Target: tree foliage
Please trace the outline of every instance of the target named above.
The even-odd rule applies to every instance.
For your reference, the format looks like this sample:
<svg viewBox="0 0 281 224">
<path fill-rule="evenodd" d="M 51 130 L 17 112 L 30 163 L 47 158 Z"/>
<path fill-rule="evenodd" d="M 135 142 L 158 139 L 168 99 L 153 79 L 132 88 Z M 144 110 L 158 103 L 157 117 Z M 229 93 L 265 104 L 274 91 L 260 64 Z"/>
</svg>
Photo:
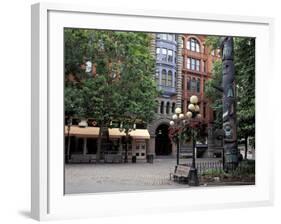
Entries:
<svg viewBox="0 0 281 224">
<path fill-rule="evenodd" d="M 155 61 L 150 52 L 150 38 L 149 34 L 137 32 L 102 31 L 81 29 L 65 29 L 65 78 L 66 82 L 65 93 L 65 114 L 73 114 L 79 118 L 90 118 L 95 119 L 100 127 L 108 127 L 110 121 L 117 120 L 122 122 L 128 120 L 128 116 L 132 118 L 132 122 L 138 121 L 147 122 L 153 119 L 155 106 L 155 99 L 158 95 L 153 77 L 154 71 Z M 92 67 L 91 71 L 86 71 L 86 63 L 90 63 Z M 100 148 L 100 144 L 98 140 L 98 148 Z"/>
<path fill-rule="evenodd" d="M 234 55 L 235 75 L 236 83 L 237 103 L 237 107 L 238 139 L 247 139 L 249 136 L 254 138 L 255 134 L 255 38 L 239 37 L 234 37 Z M 206 93 L 208 97 L 210 97 L 214 104 L 212 105 L 217 112 L 217 119 L 215 122 L 216 127 L 222 127 L 222 102 L 221 104 L 222 95 L 218 91 L 213 88 L 213 86 L 221 86 L 222 78 L 222 73 L 221 60 L 214 63 L 212 74 L 212 79 L 206 82 Z M 217 49 L 219 46 L 219 37 L 208 37 L 206 43 L 210 47 L 213 49 Z"/>
</svg>

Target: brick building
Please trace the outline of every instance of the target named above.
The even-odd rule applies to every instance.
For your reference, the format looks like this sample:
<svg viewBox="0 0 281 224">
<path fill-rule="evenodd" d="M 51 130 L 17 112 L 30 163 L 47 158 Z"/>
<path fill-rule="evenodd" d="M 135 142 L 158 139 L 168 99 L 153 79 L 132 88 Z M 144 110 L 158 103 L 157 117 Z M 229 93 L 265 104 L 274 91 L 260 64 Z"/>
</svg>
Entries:
<svg viewBox="0 0 281 224">
<path fill-rule="evenodd" d="M 160 90 L 162 90 L 162 94 L 157 100 L 158 105 L 156 118 L 149 126 L 150 138 L 149 152 L 155 155 L 176 155 L 176 147 L 168 138 L 168 134 L 167 133 L 172 114 L 174 113 L 175 107 L 181 107 L 183 112 L 186 113 L 189 102 L 190 95 L 197 95 L 199 100 L 200 112 L 202 114 L 203 122 L 209 127 L 214 118 L 214 113 L 210 106 L 211 103 L 204 93 L 204 85 L 207 80 L 211 78 L 213 62 L 220 57 L 219 51 L 213 51 L 211 52 L 205 43 L 207 36 L 186 34 L 182 35 L 164 34 L 156 34 L 154 41 L 152 45 L 155 49 L 156 71 L 155 79 Z M 185 144 L 181 146 L 182 151 L 191 152 L 191 145 Z M 206 146 L 207 148 L 207 138 L 206 140 Z"/>
<path fill-rule="evenodd" d="M 212 74 L 212 65 L 214 61 L 218 59 L 220 55 L 218 51 L 214 51 L 210 52 L 209 48 L 205 44 L 206 36 L 200 35 L 196 35 L 185 34 L 183 37 L 183 46 L 182 53 L 183 57 L 182 80 L 182 108 L 185 114 L 187 112 L 187 108 L 189 103 L 189 99 L 191 95 L 196 95 L 199 100 L 200 112 L 202 116 L 204 122 L 207 124 L 213 121 L 213 111 L 210 106 L 210 102 L 204 93 L 204 85 L 207 80 L 211 78 Z"/>
</svg>

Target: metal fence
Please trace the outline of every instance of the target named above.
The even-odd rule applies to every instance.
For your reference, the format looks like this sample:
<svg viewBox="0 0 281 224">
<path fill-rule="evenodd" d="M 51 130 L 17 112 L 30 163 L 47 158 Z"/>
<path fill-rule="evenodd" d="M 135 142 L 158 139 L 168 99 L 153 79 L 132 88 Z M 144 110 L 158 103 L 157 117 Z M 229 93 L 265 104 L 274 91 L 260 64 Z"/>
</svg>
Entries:
<svg viewBox="0 0 281 224">
<path fill-rule="evenodd" d="M 209 162 L 197 162 L 196 165 L 197 171 L 199 175 L 200 175 L 207 171 L 208 170 L 219 171 L 223 171 L 223 163 L 219 161 L 215 161 L 213 162 L 207 161 Z M 190 162 L 186 165 L 191 167 L 192 165 L 192 163 Z"/>
<path fill-rule="evenodd" d="M 211 162 L 213 161 L 209 161 L 207 162 L 196 162 L 196 166 L 198 174 L 199 175 L 201 175 L 206 172 L 215 173 L 219 173 L 224 172 L 224 169 L 222 161 L 217 161 Z M 239 175 L 242 175 L 246 173 L 249 174 L 254 174 L 255 172 L 255 165 L 254 161 L 251 163 L 245 163 L 241 162 L 236 168 L 236 164 L 234 169 L 234 167 L 229 167 L 229 165 L 228 164 L 229 172 L 231 173 Z M 187 165 L 191 167 L 192 166 L 192 162 L 188 162 Z"/>
</svg>

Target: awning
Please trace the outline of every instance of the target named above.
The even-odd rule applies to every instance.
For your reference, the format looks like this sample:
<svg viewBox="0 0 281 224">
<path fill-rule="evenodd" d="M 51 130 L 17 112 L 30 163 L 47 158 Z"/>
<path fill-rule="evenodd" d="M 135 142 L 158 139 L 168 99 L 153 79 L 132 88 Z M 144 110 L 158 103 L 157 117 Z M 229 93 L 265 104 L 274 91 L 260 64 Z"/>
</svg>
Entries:
<svg viewBox="0 0 281 224">
<path fill-rule="evenodd" d="M 137 129 L 135 130 L 134 130 L 130 132 L 129 131 L 129 136 L 130 136 L 135 139 L 150 139 L 150 137 L 149 133 L 147 129 Z M 125 136 L 125 132 L 120 132 L 119 128 L 110 128 L 108 129 L 109 133 L 109 137 L 112 138 L 119 138 L 123 136 Z"/>
<path fill-rule="evenodd" d="M 70 130 L 70 134 L 71 136 L 84 137 L 98 137 L 100 128 L 98 127 L 85 127 L 85 128 L 77 126 L 71 126 Z M 68 135 L 68 128 L 69 127 L 65 126 L 65 135 Z"/>
</svg>

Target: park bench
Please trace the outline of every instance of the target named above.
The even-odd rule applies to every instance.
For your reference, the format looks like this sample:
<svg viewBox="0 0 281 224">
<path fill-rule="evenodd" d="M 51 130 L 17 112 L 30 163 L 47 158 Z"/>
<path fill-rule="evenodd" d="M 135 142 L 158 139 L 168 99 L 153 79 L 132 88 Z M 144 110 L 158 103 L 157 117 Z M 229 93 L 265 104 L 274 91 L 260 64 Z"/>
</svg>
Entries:
<svg viewBox="0 0 281 224">
<path fill-rule="evenodd" d="M 174 172 L 170 174 L 170 179 L 174 178 L 173 179 L 174 181 L 188 183 L 188 179 L 190 168 L 189 166 L 183 165 L 177 165 L 175 168 Z"/>
</svg>

